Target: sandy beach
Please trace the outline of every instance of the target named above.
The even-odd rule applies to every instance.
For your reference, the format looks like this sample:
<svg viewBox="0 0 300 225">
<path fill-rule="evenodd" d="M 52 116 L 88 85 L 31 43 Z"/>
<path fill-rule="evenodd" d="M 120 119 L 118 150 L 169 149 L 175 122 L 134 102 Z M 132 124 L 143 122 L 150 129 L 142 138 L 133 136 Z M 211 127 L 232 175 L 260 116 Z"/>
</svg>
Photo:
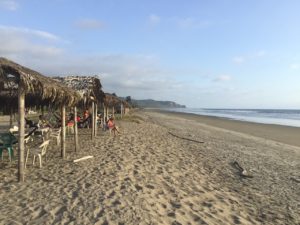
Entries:
<svg viewBox="0 0 300 225">
<path fill-rule="evenodd" d="M 10 165 L 6 157 L 0 164 L 0 224 L 176 224 L 278 224 L 295 225 L 300 223 L 300 128 L 249 123 L 185 114 L 148 111 L 138 111 L 122 120 L 116 121 L 122 133 L 116 137 L 110 136 L 108 132 L 98 131 L 98 136 L 91 142 L 89 129 L 79 129 L 80 151 L 74 153 L 72 136 L 67 135 L 67 160 L 60 159 L 60 151 L 53 140 L 47 154 L 48 158 L 41 169 L 28 163 L 25 183 L 16 183 L 16 161 Z M 236 162 L 246 170 L 248 176 L 244 178 L 232 162 Z M 91 154 L 94 158 L 76 163 L 72 160 Z"/>
</svg>

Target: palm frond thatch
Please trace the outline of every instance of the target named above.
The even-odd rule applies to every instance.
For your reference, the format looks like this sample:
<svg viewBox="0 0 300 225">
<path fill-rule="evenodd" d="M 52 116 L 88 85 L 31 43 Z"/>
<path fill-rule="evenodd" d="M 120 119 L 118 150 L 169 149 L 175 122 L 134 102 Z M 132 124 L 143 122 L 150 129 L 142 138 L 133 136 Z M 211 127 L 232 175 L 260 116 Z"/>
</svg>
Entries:
<svg viewBox="0 0 300 225">
<path fill-rule="evenodd" d="M 52 78 L 54 79 L 75 90 L 80 93 L 82 99 L 84 103 L 84 104 L 88 104 L 93 100 L 100 103 L 104 101 L 104 93 L 102 90 L 102 86 L 100 80 L 97 76 L 68 76 L 64 77 L 56 77 Z"/>
<path fill-rule="evenodd" d="M 28 68 L 22 66 L 14 62 L 0 56 L 0 110 L 17 107 L 17 100 L 18 90 L 21 85 L 24 90 L 26 97 L 26 106 L 35 106 L 38 104 L 47 105 L 51 104 L 56 105 L 60 105 L 64 104 L 67 106 L 72 106 L 76 104 L 80 99 L 80 95 L 75 91 L 54 80 Z"/>
<path fill-rule="evenodd" d="M 111 107 L 119 105 L 122 103 L 122 100 L 113 94 L 105 93 L 105 97 L 104 102 L 105 105 Z"/>
</svg>

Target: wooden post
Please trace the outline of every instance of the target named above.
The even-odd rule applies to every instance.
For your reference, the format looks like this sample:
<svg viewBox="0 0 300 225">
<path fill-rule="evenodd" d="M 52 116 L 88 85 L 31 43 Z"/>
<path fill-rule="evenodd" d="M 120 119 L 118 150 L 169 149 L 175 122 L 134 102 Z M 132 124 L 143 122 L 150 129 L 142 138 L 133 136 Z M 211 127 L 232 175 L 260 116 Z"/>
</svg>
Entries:
<svg viewBox="0 0 300 225">
<path fill-rule="evenodd" d="M 108 117 L 108 106 L 106 106 L 106 117 Z"/>
<path fill-rule="evenodd" d="M 102 127 L 104 131 L 105 122 L 107 121 L 105 121 L 106 115 L 105 110 L 105 106 L 104 102 L 102 103 L 103 109 L 102 122 Z"/>
<path fill-rule="evenodd" d="M 18 170 L 18 181 L 20 182 L 24 182 L 25 178 L 24 160 L 25 152 L 24 140 L 25 132 L 25 92 L 22 86 L 22 84 L 19 84 L 18 103 L 19 109 L 18 107 L 19 113 L 19 151 Z"/>
<path fill-rule="evenodd" d="M 11 108 L 10 110 L 10 118 L 9 125 L 11 129 L 13 126 L 13 113 Z"/>
<path fill-rule="evenodd" d="M 114 113 L 115 115 L 115 109 L 113 105 L 112 110 L 112 117 L 115 118 Z"/>
<path fill-rule="evenodd" d="M 64 160 L 65 156 L 65 143 L 66 131 L 65 120 L 66 114 L 65 109 L 65 105 L 62 105 L 61 108 L 61 156 Z"/>
<path fill-rule="evenodd" d="M 96 102 L 95 107 L 95 119 L 94 134 L 95 138 L 97 135 L 97 116 L 98 110 L 97 112 L 98 108 L 97 110 L 98 106 L 98 105 Z"/>
<path fill-rule="evenodd" d="M 91 129 L 92 127 L 91 132 L 91 138 L 93 141 L 94 133 L 94 123 L 95 125 L 94 118 L 95 111 L 94 108 L 94 101 L 92 101 L 92 112 L 91 119 L 92 117 L 91 125 Z"/>
<path fill-rule="evenodd" d="M 78 145 L 78 134 L 77 119 L 77 109 L 75 105 L 74 110 L 74 134 L 75 148 L 75 152 L 77 152 L 79 146 Z"/>
<path fill-rule="evenodd" d="M 123 103 L 121 103 L 121 120 L 123 116 Z"/>
</svg>

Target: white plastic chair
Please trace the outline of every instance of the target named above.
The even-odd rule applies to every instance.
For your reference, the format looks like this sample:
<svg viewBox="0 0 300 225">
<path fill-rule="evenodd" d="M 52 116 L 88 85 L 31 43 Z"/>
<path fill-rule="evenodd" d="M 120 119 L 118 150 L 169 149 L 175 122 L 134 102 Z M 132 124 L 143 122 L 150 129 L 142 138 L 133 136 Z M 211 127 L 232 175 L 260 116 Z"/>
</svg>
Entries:
<svg viewBox="0 0 300 225">
<path fill-rule="evenodd" d="M 33 166 L 35 162 L 35 157 L 37 156 L 39 157 L 40 169 L 42 166 L 42 156 L 46 155 L 46 153 L 50 140 L 46 140 L 48 141 L 44 141 L 38 148 L 34 149 L 30 149 L 30 150 L 28 149 L 25 162 L 25 168 L 27 163 L 29 153 L 30 151 L 33 155 Z"/>
<path fill-rule="evenodd" d="M 61 128 L 59 128 L 59 129 L 55 131 L 53 130 L 50 134 L 50 138 L 56 138 L 57 145 L 61 144 L 60 143 L 61 137 Z"/>
<path fill-rule="evenodd" d="M 14 126 L 14 127 L 9 129 L 10 133 L 15 134 L 13 133 L 17 133 L 19 129 L 18 126 Z"/>
</svg>

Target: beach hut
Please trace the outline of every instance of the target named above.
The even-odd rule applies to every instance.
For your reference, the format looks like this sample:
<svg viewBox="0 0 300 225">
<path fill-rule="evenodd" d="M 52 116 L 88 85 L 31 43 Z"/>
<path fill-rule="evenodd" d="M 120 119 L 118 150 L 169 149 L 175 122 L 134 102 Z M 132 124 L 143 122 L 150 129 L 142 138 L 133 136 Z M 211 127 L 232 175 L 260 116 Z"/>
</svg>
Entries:
<svg viewBox="0 0 300 225">
<path fill-rule="evenodd" d="M 49 105 L 51 104 L 61 108 L 62 116 L 62 129 L 61 154 L 64 159 L 65 155 L 65 108 L 75 105 L 80 101 L 80 95 L 75 91 L 54 80 L 28 68 L 24 67 L 5 58 L 0 57 L 0 110 L 5 111 L 9 109 L 18 110 L 19 116 L 19 142 L 18 179 L 20 181 L 24 181 L 25 176 L 24 165 L 24 148 L 25 114 L 25 106 L 28 107 L 39 105 Z"/>
<path fill-rule="evenodd" d="M 104 94 L 100 80 L 98 76 L 67 76 L 63 77 L 54 77 L 54 79 L 77 91 L 81 96 L 81 100 L 79 104 L 83 109 L 87 108 L 91 106 L 92 116 L 92 122 L 91 137 L 93 140 L 93 137 L 97 135 L 97 129 L 96 121 L 98 106 L 100 106 L 102 102 L 103 103 L 105 95 Z M 74 114 L 77 114 L 76 106 L 75 108 L 74 106 Z M 77 127 L 75 124 L 75 137 L 77 132 Z"/>
<path fill-rule="evenodd" d="M 109 107 L 111 110 L 111 112 L 114 117 L 116 107 L 120 106 L 122 104 L 122 100 L 116 96 L 116 94 L 105 93 L 104 104 L 103 103 L 104 111 L 104 118 L 108 116 L 109 112 Z"/>
</svg>

